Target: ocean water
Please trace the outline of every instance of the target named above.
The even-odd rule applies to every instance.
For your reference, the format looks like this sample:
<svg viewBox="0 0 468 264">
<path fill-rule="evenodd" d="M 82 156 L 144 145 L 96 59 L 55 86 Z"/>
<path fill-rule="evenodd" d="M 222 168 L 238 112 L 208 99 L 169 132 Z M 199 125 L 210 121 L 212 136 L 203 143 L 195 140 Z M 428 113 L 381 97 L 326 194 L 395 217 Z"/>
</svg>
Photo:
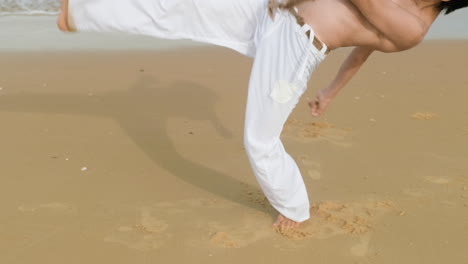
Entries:
<svg viewBox="0 0 468 264">
<path fill-rule="evenodd" d="M 0 0 L 0 15 L 53 15 L 57 14 L 60 6 L 60 0 Z"/>
<path fill-rule="evenodd" d="M 29 16 L 50 16 L 57 15 L 60 4 L 60 0 L 0 0 L 0 16 L 24 15 Z M 446 16 L 440 16 L 429 32 L 427 39 L 468 39 L 468 8 L 457 11 L 453 14 Z"/>
<path fill-rule="evenodd" d="M 426 39 L 468 39 L 468 8 L 464 8 L 466 9 L 461 9 L 451 14 L 445 15 L 440 15 L 434 23 L 431 28 L 426 37 Z"/>
<path fill-rule="evenodd" d="M 101 50 L 144 49 L 154 50 L 171 49 L 185 47 L 190 47 L 203 46 L 203 44 L 193 42 L 185 40 L 175 41 L 163 40 L 154 38 L 122 34 L 63 34 L 56 29 L 55 20 L 60 4 L 60 0 L 0 0 L 0 51 L 21 50 L 71 50 L 96 49 Z M 468 8 L 467 8 L 446 16 L 441 15 L 434 24 L 427 35 L 426 39 L 468 39 Z"/>
</svg>

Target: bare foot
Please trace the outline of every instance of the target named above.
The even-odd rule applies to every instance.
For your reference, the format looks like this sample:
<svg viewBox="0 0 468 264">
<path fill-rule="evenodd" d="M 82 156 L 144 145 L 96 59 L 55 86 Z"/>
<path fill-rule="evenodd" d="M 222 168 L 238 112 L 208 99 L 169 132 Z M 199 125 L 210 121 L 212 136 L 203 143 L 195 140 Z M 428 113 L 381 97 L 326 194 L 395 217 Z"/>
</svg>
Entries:
<svg viewBox="0 0 468 264">
<path fill-rule="evenodd" d="M 57 21 L 57 25 L 60 30 L 64 32 L 73 32 L 74 30 L 70 27 L 69 23 L 68 8 L 68 0 L 60 0 L 62 1 L 61 6 L 60 13 Z"/>
<path fill-rule="evenodd" d="M 279 214 L 276 221 L 273 225 L 275 227 L 281 228 L 292 229 L 299 227 L 300 223 L 298 222 L 296 222 L 287 218 L 281 214 Z"/>
<path fill-rule="evenodd" d="M 333 97 L 331 96 L 327 90 L 323 89 L 317 92 L 317 95 L 315 99 L 308 102 L 311 112 L 312 116 L 318 117 L 318 116 L 322 115 L 328 105 L 331 101 Z"/>
</svg>

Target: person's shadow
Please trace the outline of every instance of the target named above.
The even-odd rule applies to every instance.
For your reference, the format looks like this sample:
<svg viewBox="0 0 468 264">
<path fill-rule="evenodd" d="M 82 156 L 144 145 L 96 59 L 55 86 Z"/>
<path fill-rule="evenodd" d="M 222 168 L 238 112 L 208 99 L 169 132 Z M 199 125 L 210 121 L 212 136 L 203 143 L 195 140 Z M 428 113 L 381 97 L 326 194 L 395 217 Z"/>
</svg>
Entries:
<svg viewBox="0 0 468 264">
<path fill-rule="evenodd" d="M 221 135 L 227 138 L 231 137 L 231 132 L 222 125 L 215 113 L 214 106 L 217 99 L 215 94 L 208 89 L 191 82 L 176 82 L 167 87 L 160 86 L 151 76 L 143 76 L 128 90 L 123 92 L 119 91 L 113 91 L 91 96 L 84 95 L 29 93 L 8 94 L 0 97 L 0 111 L 65 113 L 72 114 L 110 117 L 119 123 L 133 141 L 157 164 L 182 180 L 215 195 L 242 205 L 271 214 L 271 209 L 251 202 L 240 195 L 242 187 L 255 192 L 258 188 L 242 182 L 226 174 L 188 160 L 179 154 L 167 133 L 167 123 L 170 117 L 180 117 L 192 120 L 209 120 Z M 182 107 L 179 102 L 181 97 L 191 98 L 185 101 Z M 190 109 L 197 109 L 195 112 Z"/>
</svg>

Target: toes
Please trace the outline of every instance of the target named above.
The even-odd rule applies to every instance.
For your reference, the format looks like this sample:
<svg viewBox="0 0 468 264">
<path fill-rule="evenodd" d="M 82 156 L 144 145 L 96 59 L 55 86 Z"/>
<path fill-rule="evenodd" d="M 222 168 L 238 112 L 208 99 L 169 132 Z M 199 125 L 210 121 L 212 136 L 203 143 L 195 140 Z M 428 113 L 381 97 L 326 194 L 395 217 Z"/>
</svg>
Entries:
<svg viewBox="0 0 468 264">
<path fill-rule="evenodd" d="M 283 221 L 285 220 L 284 216 L 280 215 L 279 215 L 276 221 L 273 225 L 275 227 L 282 226 Z"/>
<path fill-rule="evenodd" d="M 281 220 L 277 219 L 279 220 L 275 220 L 277 221 L 273 223 L 273 226 L 276 227 L 280 226 L 281 222 Z"/>
<path fill-rule="evenodd" d="M 299 223 L 289 219 L 287 219 L 282 222 L 283 225 L 282 226 L 287 229 L 294 229 L 298 227 L 299 225 Z"/>
<path fill-rule="evenodd" d="M 273 227 L 277 227 L 283 229 L 293 229 L 299 227 L 300 223 L 294 221 L 287 218 L 282 215 L 279 215 L 277 219 L 273 224 Z"/>
</svg>

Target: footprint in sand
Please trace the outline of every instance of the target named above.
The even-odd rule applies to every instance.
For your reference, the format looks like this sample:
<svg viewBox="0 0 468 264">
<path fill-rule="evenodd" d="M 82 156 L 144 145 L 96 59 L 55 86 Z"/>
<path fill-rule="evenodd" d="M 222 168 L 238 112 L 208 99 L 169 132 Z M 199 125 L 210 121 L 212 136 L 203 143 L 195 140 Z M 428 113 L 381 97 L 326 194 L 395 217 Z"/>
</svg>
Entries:
<svg viewBox="0 0 468 264">
<path fill-rule="evenodd" d="M 451 179 L 447 177 L 443 176 L 427 176 L 423 179 L 431 183 L 436 184 L 446 184 L 451 182 Z"/>
<path fill-rule="evenodd" d="M 147 251 L 157 249 L 163 245 L 165 240 L 172 236 L 166 232 L 169 226 L 166 222 L 155 216 L 149 208 L 142 208 L 140 211 L 140 219 L 136 222 L 129 225 L 122 225 L 115 229 L 114 232 L 108 235 L 104 239 L 104 241 L 123 245 L 129 248 L 143 251 Z"/>
<path fill-rule="evenodd" d="M 225 248 L 240 248 L 240 246 L 238 242 L 233 238 L 232 238 L 230 234 L 226 232 L 219 231 L 211 235 L 209 240 L 211 245 L 213 245 Z"/>
<path fill-rule="evenodd" d="M 403 190 L 403 193 L 408 196 L 420 198 L 423 198 L 429 196 L 430 193 L 426 190 L 421 188 L 410 188 Z"/>
<path fill-rule="evenodd" d="M 357 203 L 346 203 L 329 201 L 311 205 L 311 220 L 303 223 L 299 229 L 291 230 L 287 230 L 279 228 L 275 231 L 285 237 L 293 240 L 316 239 L 324 239 L 336 236 L 349 234 L 354 235 L 361 235 L 366 234 L 371 230 L 376 220 L 385 213 L 398 211 L 396 207 L 391 202 L 383 201 L 373 201 Z M 250 222 L 246 221 L 245 225 L 230 228 L 216 224 L 211 224 L 213 228 L 210 232 L 210 244 L 221 247 L 231 247 L 235 248 L 240 247 L 266 237 L 270 234 L 271 217 L 265 214 L 262 218 L 260 213 L 258 217 Z M 263 206 L 268 206 L 268 201 L 261 191 L 254 191 L 245 189 L 248 200 Z M 255 236 L 248 239 L 253 233 Z"/>
<path fill-rule="evenodd" d="M 18 206 L 17 210 L 21 212 L 30 212 L 45 211 L 59 213 L 72 213 L 76 211 L 76 208 L 72 205 L 65 203 L 55 202 L 51 202 L 53 203 L 48 203 L 36 205 L 22 205 Z"/>
<path fill-rule="evenodd" d="M 431 120 L 439 116 L 440 115 L 434 114 L 436 113 L 426 112 L 417 112 L 413 114 L 410 116 L 414 119 L 421 120 Z"/>
<path fill-rule="evenodd" d="M 311 122 L 307 123 L 296 119 L 289 119 L 285 124 L 283 134 L 284 136 L 305 142 L 314 141 L 326 141 L 334 144 L 340 146 L 347 147 L 351 146 L 351 143 L 346 141 L 349 133 L 352 129 L 347 129 L 339 128 L 332 124 L 325 122 Z"/>
<path fill-rule="evenodd" d="M 462 130 L 466 136 L 467 134 L 468 136 L 468 126 L 462 129 Z"/>
<path fill-rule="evenodd" d="M 423 206 L 428 203 L 432 201 L 433 197 L 429 191 L 430 190 L 428 190 L 424 188 L 412 187 L 414 188 L 409 188 L 402 190 L 402 194 L 406 195 L 406 199 L 408 199 L 414 202 L 416 202 L 421 206 Z"/>
<path fill-rule="evenodd" d="M 371 236 L 367 235 L 360 238 L 360 242 L 357 244 L 351 247 L 350 251 L 353 256 L 362 257 L 366 256 L 368 254 L 369 250 L 370 241 L 370 237 Z"/>
<path fill-rule="evenodd" d="M 313 180 L 319 180 L 323 177 L 322 176 L 320 172 L 321 171 L 315 170 L 307 170 L 307 175 Z"/>
<path fill-rule="evenodd" d="M 465 187 L 462 187 L 462 194 L 460 196 L 461 199 L 464 203 L 464 207 L 468 207 L 468 188 L 467 186 L 463 186 Z"/>
<path fill-rule="evenodd" d="M 261 190 L 255 188 L 255 189 L 248 185 L 241 183 L 245 199 L 251 203 L 252 203 L 262 208 L 269 208 L 271 207 L 269 202 L 267 198 Z"/>
<path fill-rule="evenodd" d="M 271 229 L 271 214 L 274 211 L 269 204 L 267 199 L 262 192 L 243 183 L 245 199 L 254 204 L 264 209 L 259 211 L 250 209 L 240 209 L 238 205 L 221 201 L 214 201 L 200 200 L 188 202 L 184 202 L 184 206 L 192 207 L 198 218 L 202 220 L 193 222 L 191 226 L 183 226 L 178 228 L 188 228 L 193 234 L 193 230 L 197 230 L 197 236 L 193 235 L 186 240 L 189 246 L 199 248 L 215 248 L 229 249 L 242 248 L 263 239 L 270 237 L 274 237 L 275 233 Z M 237 213 L 234 218 L 224 217 L 232 213 L 234 209 Z M 205 221 L 202 219 L 212 219 L 214 218 L 221 218 L 217 220 Z M 185 215 L 190 212 L 186 210 Z M 266 212 L 271 209 L 271 213 Z"/>
<path fill-rule="evenodd" d="M 244 212 L 239 206 L 233 203 L 215 199 L 192 199 L 169 203 L 159 203 L 138 209 L 138 218 L 134 220 L 128 220 L 119 225 L 103 239 L 107 242 L 120 244 L 132 249 L 143 251 L 158 250 L 173 238 L 183 241 L 192 247 L 215 248 L 239 248 L 244 247 L 268 236 L 275 236 L 271 229 L 271 214 L 253 210 L 245 214 L 237 215 L 235 219 L 224 217 L 233 211 Z M 255 190 L 246 191 L 251 192 L 250 199 L 266 206 L 269 202 Z M 133 209 L 127 213 L 127 215 L 134 215 Z M 171 232 L 171 228 L 176 228 L 177 232 Z M 186 221 L 180 219 L 192 219 L 192 221 Z M 212 218 L 219 218 L 215 222 Z"/>
<path fill-rule="evenodd" d="M 290 230 L 278 228 L 277 232 L 282 235 L 293 240 L 314 239 L 324 239 L 340 235 L 363 235 L 369 233 L 372 229 L 375 222 L 379 217 L 388 212 L 397 210 L 391 202 L 381 201 L 376 201 L 357 203 L 346 203 L 329 201 L 311 205 L 311 220 L 305 223 L 298 229 Z"/>
<path fill-rule="evenodd" d="M 258 241 L 274 237 L 274 233 L 271 228 L 271 216 L 263 213 L 253 213 L 255 214 L 241 216 L 235 224 L 229 224 L 218 222 L 210 222 L 205 229 L 207 235 L 206 239 L 203 243 L 199 244 L 204 247 L 217 248 L 242 248 L 252 244 Z"/>
<path fill-rule="evenodd" d="M 322 175 L 320 171 L 320 167 L 321 167 L 320 163 L 310 160 L 310 157 L 307 155 L 301 155 L 299 158 L 300 162 L 306 167 L 306 173 L 309 177 L 310 179 L 314 180 L 318 180 L 322 179 Z"/>
</svg>

